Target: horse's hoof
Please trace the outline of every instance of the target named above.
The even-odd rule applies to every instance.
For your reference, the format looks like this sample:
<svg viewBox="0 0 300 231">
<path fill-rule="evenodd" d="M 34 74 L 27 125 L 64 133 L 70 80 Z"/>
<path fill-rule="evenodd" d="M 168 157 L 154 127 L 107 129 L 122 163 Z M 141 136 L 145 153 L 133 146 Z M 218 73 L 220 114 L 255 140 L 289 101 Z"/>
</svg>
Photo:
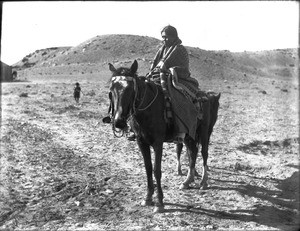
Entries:
<svg viewBox="0 0 300 231">
<path fill-rule="evenodd" d="M 141 203 L 142 206 L 153 206 L 154 204 L 155 203 L 151 200 L 143 200 Z"/>
<path fill-rule="evenodd" d="M 183 174 L 181 170 L 177 172 L 177 175 L 182 176 Z"/>
<path fill-rule="evenodd" d="M 203 184 L 201 185 L 200 183 L 200 190 L 207 190 L 208 188 L 208 184 Z"/>
<path fill-rule="evenodd" d="M 181 190 L 190 188 L 189 187 L 189 185 L 181 184 L 179 188 Z"/>
<path fill-rule="evenodd" d="M 156 206 L 153 211 L 155 213 L 160 213 L 164 212 L 164 207 L 162 206 Z"/>
</svg>

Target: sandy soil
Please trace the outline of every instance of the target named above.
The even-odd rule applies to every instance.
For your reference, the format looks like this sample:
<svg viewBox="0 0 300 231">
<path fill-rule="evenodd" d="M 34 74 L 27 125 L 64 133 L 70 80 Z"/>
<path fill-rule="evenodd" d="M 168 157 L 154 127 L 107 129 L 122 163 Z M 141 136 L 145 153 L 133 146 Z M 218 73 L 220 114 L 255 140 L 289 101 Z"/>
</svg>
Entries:
<svg viewBox="0 0 300 231">
<path fill-rule="evenodd" d="M 175 145 L 165 143 L 162 167 L 163 172 L 162 181 L 166 206 L 166 212 L 159 214 L 153 214 L 153 207 L 141 207 L 140 203 L 146 192 L 146 177 L 142 158 L 135 143 L 127 141 L 126 137 L 118 138 L 114 137 L 110 126 L 101 122 L 102 117 L 106 116 L 108 104 L 107 96 L 108 90 L 104 83 L 88 76 L 82 76 L 80 82 L 84 94 L 77 105 L 72 97 L 73 85 L 77 80 L 74 76 L 54 77 L 50 80 L 46 76 L 24 82 L 2 84 L 2 99 L 0 175 L 0 229 L 15 230 L 33 229 L 54 230 L 167 230 L 195 230 L 199 229 L 228 230 L 297 230 L 299 226 L 299 130 L 298 87 L 293 82 L 263 78 L 244 79 L 240 81 L 223 81 L 213 80 L 203 83 L 203 89 L 210 89 L 221 92 L 219 115 L 211 140 L 209 152 L 209 189 L 199 192 L 199 177 L 191 189 L 179 191 L 179 186 L 185 177 L 176 175 L 176 164 Z M 183 172 L 187 172 L 187 157 L 183 155 Z M 201 154 L 198 159 L 197 167 L 200 171 L 202 163 Z"/>
</svg>

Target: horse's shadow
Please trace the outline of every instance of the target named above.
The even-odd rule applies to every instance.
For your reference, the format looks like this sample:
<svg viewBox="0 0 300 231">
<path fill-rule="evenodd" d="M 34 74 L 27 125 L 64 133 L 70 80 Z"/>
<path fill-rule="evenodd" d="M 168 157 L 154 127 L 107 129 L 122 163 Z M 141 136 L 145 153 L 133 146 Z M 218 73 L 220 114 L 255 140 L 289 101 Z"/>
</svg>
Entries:
<svg viewBox="0 0 300 231">
<path fill-rule="evenodd" d="M 294 137 L 292 138 L 288 138 L 281 140 L 277 140 L 273 141 L 267 140 L 265 141 L 255 140 L 249 143 L 240 145 L 236 148 L 241 151 L 242 151 L 247 154 L 248 153 L 259 155 L 262 154 L 266 155 L 269 151 L 271 149 L 276 149 L 285 148 L 285 149 L 294 144 L 298 144 L 299 142 L 299 137 Z"/>
<path fill-rule="evenodd" d="M 179 203 L 164 203 L 167 207 L 164 212 L 169 213 L 181 212 L 198 214 L 199 215 L 205 215 L 221 219 L 226 219 L 239 220 L 243 222 L 255 222 L 259 224 L 269 226 L 269 227 L 280 228 L 281 225 L 285 225 L 291 227 L 291 230 L 296 230 L 300 227 L 298 222 L 299 214 L 299 185 L 295 185 L 295 182 L 299 183 L 299 171 L 295 172 L 289 177 L 283 180 L 277 179 L 266 179 L 244 174 L 245 176 L 253 178 L 253 180 L 257 179 L 263 180 L 268 183 L 273 183 L 277 187 L 273 190 L 267 188 L 251 184 L 247 184 L 242 181 L 236 181 L 213 179 L 217 184 L 208 186 L 207 190 L 232 190 L 236 191 L 242 195 L 251 198 L 256 198 L 258 202 L 262 200 L 266 203 L 255 203 L 255 205 L 248 209 L 240 209 L 223 211 L 204 208 L 197 206 Z M 231 175 L 235 174 L 240 176 L 244 175 L 238 172 L 221 169 Z M 191 189 L 199 189 L 198 187 L 194 187 Z"/>
</svg>

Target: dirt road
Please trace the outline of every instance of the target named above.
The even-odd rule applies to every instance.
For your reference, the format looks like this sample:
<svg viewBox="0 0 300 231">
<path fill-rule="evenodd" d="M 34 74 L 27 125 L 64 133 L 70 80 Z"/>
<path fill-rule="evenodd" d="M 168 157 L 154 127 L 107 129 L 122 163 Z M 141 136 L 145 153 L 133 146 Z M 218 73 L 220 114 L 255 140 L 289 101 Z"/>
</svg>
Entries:
<svg viewBox="0 0 300 231">
<path fill-rule="evenodd" d="M 10 229 L 19 230 L 35 228 L 49 230 L 105 230 L 112 229 L 121 230 L 202 229 L 225 230 L 297 230 L 299 214 L 299 149 L 298 88 L 292 83 L 265 79 L 261 81 L 241 82 L 209 82 L 204 88 L 211 88 L 222 93 L 220 104 L 219 117 L 212 136 L 209 152 L 209 189 L 204 191 L 199 191 L 199 177 L 191 189 L 179 191 L 179 186 L 185 176 L 176 176 L 176 164 L 175 145 L 165 143 L 162 167 L 163 174 L 162 181 L 166 206 L 166 212 L 154 215 L 151 207 L 141 207 L 140 203 L 146 192 L 146 177 L 142 158 L 135 143 L 127 141 L 125 137 L 119 138 L 114 137 L 110 126 L 104 124 L 100 121 L 106 114 L 108 104 L 107 97 L 108 90 L 103 82 L 86 79 L 80 83 L 85 94 L 77 105 L 72 97 L 73 78 L 58 78 L 51 81 L 37 81 L 2 84 L 1 154 L 0 191 L 0 229 Z M 183 171 L 187 173 L 187 158 L 183 156 Z M 200 170 L 202 163 L 200 155 L 196 166 Z"/>
</svg>

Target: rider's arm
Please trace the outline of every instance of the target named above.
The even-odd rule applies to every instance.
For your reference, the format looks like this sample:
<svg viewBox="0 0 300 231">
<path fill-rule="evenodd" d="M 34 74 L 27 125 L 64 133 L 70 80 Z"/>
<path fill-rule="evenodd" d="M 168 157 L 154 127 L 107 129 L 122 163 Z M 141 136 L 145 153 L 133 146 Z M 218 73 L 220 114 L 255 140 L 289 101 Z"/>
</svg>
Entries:
<svg viewBox="0 0 300 231">
<path fill-rule="evenodd" d="M 158 64 L 161 58 L 162 54 L 162 48 L 164 47 L 161 47 L 157 52 L 155 56 L 152 64 L 150 70 L 152 71 Z"/>
<path fill-rule="evenodd" d="M 185 47 L 181 45 L 177 46 L 176 47 L 170 54 L 164 62 L 164 64 L 167 69 L 172 67 L 177 66 L 183 68 L 189 69 L 189 56 L 187 51 Z"/>
</svg>

